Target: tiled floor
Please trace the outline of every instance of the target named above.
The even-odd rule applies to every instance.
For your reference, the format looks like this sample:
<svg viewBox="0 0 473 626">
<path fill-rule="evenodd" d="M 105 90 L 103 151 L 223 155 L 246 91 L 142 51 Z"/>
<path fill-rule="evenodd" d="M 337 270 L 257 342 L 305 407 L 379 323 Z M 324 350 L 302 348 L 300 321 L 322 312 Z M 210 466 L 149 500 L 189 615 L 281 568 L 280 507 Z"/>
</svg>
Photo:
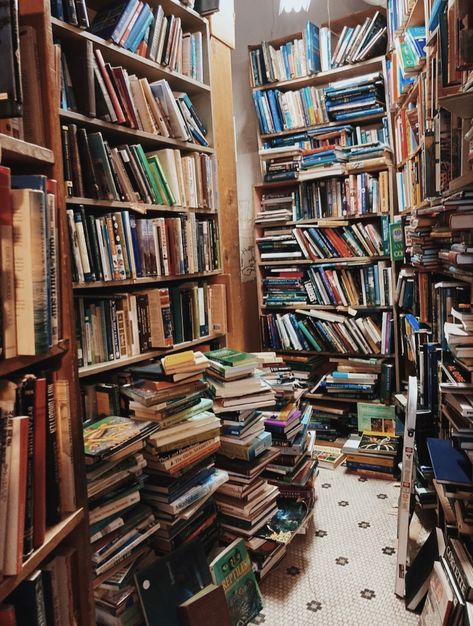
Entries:
<svg viewBox="0 0 473 626">
<path fill-rule="evenodd" d="M 317 624 L 328 626 L 415 626 L 418 622 L 418 616 L 405 610 L 403 602 L 393 594 L 396 562 L 396 536 L 398 484 L 382 480 L 366 479 L 346 473 L 341 467 L 334 471 L 321 468 L 317 484 L 317 500 L 314 513 L 314 523 L 309 525 L 306 535 L 295 537 L 286 556 L 279 566 L 263 580 L 261 587 L 266 606 L 251 624 L 269 626 L 307 626 Z"/>
</svg>

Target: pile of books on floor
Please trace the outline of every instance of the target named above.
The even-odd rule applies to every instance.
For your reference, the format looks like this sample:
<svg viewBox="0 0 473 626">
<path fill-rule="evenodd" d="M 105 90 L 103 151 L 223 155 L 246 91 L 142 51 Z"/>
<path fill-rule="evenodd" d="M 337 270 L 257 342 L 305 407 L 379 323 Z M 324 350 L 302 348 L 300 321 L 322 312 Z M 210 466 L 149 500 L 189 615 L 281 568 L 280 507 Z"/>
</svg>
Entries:
<svg viewBox="0 0 473 626">
<path fill-rule="evenodd" d="M 381 478 L 391 480 L 396 476 L 398 459 L 397 458 L 399 450 L 399 438 L 391 434 L 370 432 L 362 432 L 362 435 L 352 434 L 342 448 L 342 452 L 346 455 L 346 467 L 348 471 L 356 473 L 363 476 Z"/>
<path fill-rule="evenodd" d="M 169 355 L 154 363 L 130 369 L 137 382 L 122 387 L 123 393 L 130 398 L 129 409 L 132 419 L 154 424 L 154 431 L 148 436 L 144 452 L 147 478 L 143 491 L 143 499 L 151 508 L 155 517 L 160 523 L 160 528 L 154 538 L 153 546 L 159 553 L 166 553 L 199 536 L 207 549 L 217 536 L 215 505 L 211 496 L 228 478 L 226 472 L 215 468 L 213 456 L 220 446 L 220 421 L 212 411 L 212 401 L 204 396 L 207 386 L 202 377 L 210 362 L 202 353 L 187 351 L 175 355 Z"/>
<path fill-rule="evenodd" d="M 226 348 L 207 353 L 211 365 L 206 374 L 211 393 L 214 398 L 214 410 L 222 421 L 221 447 L 216 460 L 217 467 L 227 471 L 230 477 L 228 482 L 218 489 L 216 499 L 220 514 L 221 538 L 227 543 L 238 537 L 250 538 L 269 520 L 276 510 L 277 489 L 269 485 L 259 477 L 265 466 L 278 455 L 277 451 L 271 450 L 272 439 L 270 433 L 265 432 L 261 409 L 273 405 L 275 401 L 272 389 L 255 373 L 258 362 L 254 355 Z"/>
<path fill-rule="evenodd" d="M 126 417 L 116 416 L 109 416 L 84 426 L 84 445 L 87 467 L 87 490 L 89 501 L 90 536 L 94 584 L 99 598 L 102 591 L 109 589 L 116 574 L 120 577 L 121 573 L 149 551 L 147 544 L 160 527 L 159 522 L 150 507 L 143 503 L 141 495 L 145 479 L 143 471 L 146 464 L 143 453 L 146 438 L 160 427 L 154 422 L 149 420 L 137 421 Z"/>
<path fill-rule="evenodd" d="M 313 401 L 311 420 L 308 427 L 315 432 L 315 445 L 328 445 L 335 442 L 340 438 L 345 438 L 351 433 L 357 430 L 357 426 L 356 411 L 351 404 L 343 402 L 332 401 L 332 399 L 324 400 L 317 397 L 317 392 L 313 398 L 311 393 L 307 393 L 306 397 L 309 401 Z"/>
<path fill-rule="evenodd" d="M 300 198 L 299 189 L 288 188 L 283 190 L 281 189 L 266 192 L 261 195 L 260 204 L 260 210 L 256 215 L 255 222 L 264 225 L 269 225 L 294 219 L 297 212 L 297 208 L 300 204 Z"/>
<path fill-rule="evenodd" d="M 327 113 L 329 119 L 335 121 L 346 121 L 360 117 L 367 117 L 382 116 L 385 112 L 384 84 L 382 75 L 378 73 L 374 73 L 363 76 L 351 78 L 330 84 L 325 90 L 325 105 Z"/>
</svg>

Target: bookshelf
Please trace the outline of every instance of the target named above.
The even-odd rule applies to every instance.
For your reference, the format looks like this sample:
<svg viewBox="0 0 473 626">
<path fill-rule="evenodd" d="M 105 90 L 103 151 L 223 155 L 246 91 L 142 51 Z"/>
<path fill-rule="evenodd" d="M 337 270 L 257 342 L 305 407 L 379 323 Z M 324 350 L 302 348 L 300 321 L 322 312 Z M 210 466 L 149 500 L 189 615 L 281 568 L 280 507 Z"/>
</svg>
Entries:
<svg viewBox="0 0 473 626">
<path fill-rule="evenodd" d="M 394 191 L 396 170 L 393 158 L 394 143 L 388 101 L 384 110 L 368 114 L 363 111 L 346 121 L 327 118 L 318 123 L 265 132 L 259 111 L 258 144 L 263 182 L 254 187 L 254 203 L 257 250 L 257 288 L 262 346 L 289 357 L 303 355 L 316 359 L 336 356 L 349 359 L 355 357 L 375 358 L 394 367 L 395 379 L 399 382 L 397 313 L 394 298 L 397 271 L 386 240 L 384 249 L 362 249 L 342 248 L 330 254 L 314 254 L 305 234 L 321 230 L 332 233 L 344 233 L 346 229 L 371 228 L 388 238 L 389 224 L 394 222 L 397 212 Z M 300 335 L 294 326 L 300 346 L 295 346 L 291 329 L 286 327 L 289 343 L 279 331 L 282 317 L 292 315 L 292 323 L 310 319 L 307 314 L 312 313 L 327 321 L 326 314 L 335 314 L 334 320 L 346 324 L 349 318 L 358 319 L 369 316 L 386 321 L 393 328 L 389 344 L 376 351 L 373 346 L 346 343 L 347 337 L 328 346 L 318 340 L 323 337 L 315 334 L 318 350 L 306 332 Z M 336 138 L 325 142 L 343 143 L 342 137 L 336 134 L 344 124 L 359 128 L 357 137 L 366 136 L 376 128 L 384 127 L 385 131 L 383 146 L 376 154 L 344 159 L 335 158 L 320 166 L 292 168 L 291 160 L 304 159 L 304 150 L 291 149 L 291 134 L 296 138 L 303 133 L 316 138 L 319 132 Z M 278 81 L 252 87 L 255 103 L 259 108 L 257 92 L 261 95 L 273 89 L 283 111 L 286 105 L 279 94 L 295 93 L 297 89 L 317 89 L 320 101 L 326 100 L 326 89 L 342 81 L 361 80 L 368 74 L 380 74 L 387 88 L 388 73 L 385 56 L 376 56 L 367 60 L 288 80 Z M 352 201 L 341 200 L 348 193 L 348 182 L 363 185 L 380 185 L 380 176 L 383 180 L 382 203 L 351 210 Z M 347 282 L 341 287 L 342 274 L 346 277 L 376 270 L 386 283 L 378 282 L 378 289 L 390 284 L 382 300 L 379 293 L 369 296 L 360 282 L 349 295 Z M 374 9 L 331 24 L 332 31 L 338 36 L 345 26 L 350 27 L 374 16 Z M 307 397 L 347 402 L 356 408 L 357 399 L 308 393 Z M 323 282 L 312 301 L 303 283 L 319 281 L 319 272 Z M 267 181 L 268 166 L 279 163 L 280 181 Z M 337 282 L 328 287 L 324 270 L 337 274 Z M 320 144 L 304 145 L 302 136 L 294 147 L 316 148 Z M 291 35 L 283 40 L 267 43 L 276 47 L 283 41 L 291 41 L 297 36 Z M 284 171 L 292 172 L 296 168 L 296 175 L 285 177 Z M 252 52 L 259 46 L 249 46 L 250 60 Z M 398 383 L 393 381 L 393 392 Z"/>
<path fill-rule="evenodd" d="M 8 601 L 9 596 L 36 570 L 42 568 L 56 558 L 57 553 L 70 548 L 74 550 L 76 569 L 70 572 L 74 592 L 69 601 L 74 604 L 75 617 L 80 624 L 93 624 L 93 616 L 91 587 L 88 575 L 77 576 L 78 572 L 87 572 L 89 563 L 87 507 L 82 441 L 82 420 L 79 409 L 79 396 L 73 326 L 71 317 L 72 299 L 70 267 L 68 263 L 68 234 L 63 212 L 64 202 L 62 191 L 58 188 L 57 201 L 57 240 L 58 250 L 55 269 L 58 279 L 58 286 L 61 296 L 58 306 L 58 315 L 61 321 L 61 331 L 57 340 L 51 344 L 48 349 L 35 354 L 18 354 L 0 361 L 0 378 L 21 382 L 23 375 L 36 375 L 36 383 L 45 374 L 52 385 L 54 381 L 67 381 L 69 390 L 69 407 L 68 428 L 70 435 L 70 453 L 74 461 L 74 475 L 71 489 L 75 494 L 75 509 L 66 512 L 62 506 L 57 521 L 47 524 L 41 542 L 24 559 L 15 575 L 0 575 L 0 602 Z M 50 179 L 61 180 L 62 168 L 60 161 L 59 124 L 56 105 L 52 98 L 43 98 L 43 120 L 38 119 L 38 123 L 45 123 L 44 143 L 38 144 L 6 134 L 0 133 L 0 165 L 11 169 L 11 175 L 43 175 Z M 41 1 L 20 2 L 19 13 L 20 32 L 26 27 L 32 27 L 36 34 L 38 44 L 37 55 L 39 74 L 36 79 L 42 86 L 45 94 L 54 94 L 54 75 L 49 71 L 52 46 L 47 6 Z M 47 497 L 34 481 L 31 487 L 36 501 L 40 503 Z M 29 90 L 25 90 L 25 112 L 34 110 L 35 104 L 31 99 Z M 62 472 L 64 466 L 60 465 L 56 479 L 61 482 L 66 480 Z M 46 490 L 54 490 L 54 486 L 46 482 Z M 34 419 L 40 419 L 35 407 Z M 35 472 L 33 481 L 39 478 Z"/>
</svg>

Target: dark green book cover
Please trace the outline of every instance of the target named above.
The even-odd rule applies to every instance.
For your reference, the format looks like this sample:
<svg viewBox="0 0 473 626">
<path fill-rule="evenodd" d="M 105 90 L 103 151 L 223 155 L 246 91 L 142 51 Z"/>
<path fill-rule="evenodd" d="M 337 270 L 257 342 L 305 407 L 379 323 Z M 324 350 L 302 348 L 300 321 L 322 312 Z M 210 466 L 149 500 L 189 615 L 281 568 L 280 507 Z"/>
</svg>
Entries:
<svg viewBox="0 0 473 626">
<path fill-rule="evenodd" d="M 242 626 L 249 623 L 263 609 L 263 600 L 253 571 L 251 562 L 243 540 L 237 539 L 215 558 L 210 565 L 213 580 L 215 585 L 221 585 L 224 590 L 233 626 Z"/>
</svg>

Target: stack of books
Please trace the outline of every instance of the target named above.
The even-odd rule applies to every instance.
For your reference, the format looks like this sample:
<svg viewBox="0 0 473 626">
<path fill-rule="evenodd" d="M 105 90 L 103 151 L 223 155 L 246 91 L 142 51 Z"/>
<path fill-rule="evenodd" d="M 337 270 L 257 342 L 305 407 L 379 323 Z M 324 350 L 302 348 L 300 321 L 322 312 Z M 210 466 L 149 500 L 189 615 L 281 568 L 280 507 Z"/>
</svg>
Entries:
<svg viewBox="0 0 473 626">
<path fill-rule="evenodd" d="M 347 79 L 330 84 L 325 90 L 325 105 L 328 118 L 333 121 L 345 121 L 362 117 L 384 116 L 385 112 L 384 83 L 382 76 L 378 72 L 363 76 Z"/>
<path fill-rule="evenodd" d="M 370 400 L 378 397 L 378 383 L 382 365 L 380 359 L 350 359 L 350 361 L 333 358 L 329 358 L 330 362 L 336 364 L 337 369 L 325 374 L 319 382 L 310 391 L 311 397 L 319 393 L 321 397 L 338 398 L 350 398 L 356 400 Z"/>
<path fill-rule="evenodd" d="M 451 308 L 451 314 L 455 323 L 445 322 L 444 327 L 444 334 L 447 346 L 450 352 L 454 357 L 463 362 L 469 363 L 473 357 L 473 313 L 471 308 L 461 307 L 463 308 Z"/>
<path fill-rule="evenodd" d="M 442 244 L 442 239 L 435 232 L 437 221 L 437 217 L 427 216 L 418 216 L 415 212 L 409 219 L 405 228 L 406 246 L 406 250 L 410 255 L 410 259 L 413 266 L 428 268 L 434 270 L 440 268 L 439 254 Z"/>
<path fill-rule="evenodd" d="M 346 438 L 347 435 L 357 430 L 356 410 L 348 403 L 325 398 L 321 395 L 314 392 L 317 400 L 313 405 L 311 419 L 309 426 L 311 430 L 315 431 L 315 445 L 327 445 L 334 442 L 340 438 Z M 310 391 L 306 396 L 309 401 L 313 399 Z"/>
<path fill-rule="evenodd" d="M 383 433 L 368 432 L 362 432 L 362 435 L 354 434 L 348 439 L 342 449 L 342 453 L 346 454 L 346 464 L 347 470 L 365 476 L 380 478 L 391 480 L 394 478 L 397 472 L 397 458 L 399 447 L 399 440 L 396 436 Z"/>
<path fill-rule="evenodd" d="M 276 351 L 293 350 L 305 350 L 319 352 L 334 352 L 343 354 L 355 352 L 366 355 L 375 354 L 386 355 L 391 353 L 393 348 L 392 327 L 392 311 L 383 312 L 380 316 L 360 316 L 355 317 L 318 310 L 303 310 L 297 309 L 295 313 L 275 314 L 269 313 L 261 317 L 264 345 L 269 348 Z"/>
<path fill-rule="evenodd" d="M 216 537 L 216 511 L 212 496 L 216 489 L 228 479 L 226 471 L 215 468 L 213 456 L 220 446 L 220 422 L 212 411 L 212 401 L 204 396 L 207 386 L 203 380 L 203 374 L 209 366 L 207 358 L 200 352 L 187 351 L 174 355 L 168 355 L 157 362 L 130 370 L 136 382 L 122 387 L 122 392 L 131 399 L 129 409 L 131 417 L 141 423 L 152 423 L 155 430 L 147 437 L 145 452 L 147 480 L 143 490 L 143 500 L 149 505 L 160 524 L 160 528 L 153 541 L 153 546 L 158 552 L 166 553 L 199 536 L 208 548 Z"/>
<path fill-rule="evenodd" d="M 284 222 L 289 220 L 296 219 L 297 211 L 300 204 L 299 190 L 289 188 L 286 190 L 269 191 L 262 194 L 260 203 L 261 209 L 255 216 L 255 222 L 264 225 L 270 225 L 273 223 Z"/>
<path fill-rule="evenodd" d="M 213 219 L 198 219 L 195 213 L 187 213 L 172 217 L 156 217 L 152 219 L 136 218 L 134 214 L 127 211 L 119 211 L 98 217 L 87 213 L 81 204 L 74 210 L 68 208 L 67 212 L 73 260 L 72 270 L 74 282 L 116 281 L 156 276 L 172 276 L 208 272 L 219 269 L 219 235 L 218 222 Z"/>
<path fill-rule="evenodd" d="M 274 394 L 269 386 L 255 373 L 258 361 L 254 355 L 226 348 L 206 353 L 212 364 L 206 374 L 211 393 L 214 398 L 214 411 L 222 419 L 221 446 L 217 459 L 217 466 L 229 472 L 230 480 L 217 491 L 216 499 L 220 514 L 222 537 L 225 542 L 233 541 L 237 537 L 251 538 L 269 520 L 276 510 L 277 489 L 269 485 L 259 477 L 264 468 L 278 454 L 271 449 L 272 440 L 271 434 L 265 431 L 261 408 L 274 405 Z"/>
<path fill-rule="evenodd" d="M 92 565 L 96 586 L 106 581 L 117 572 L 147 552 L 149 540 L 158 531 L 159 523 L 149 506 L 142 503 L 141 492 L 145 479 L 143 471 L 146 465 L 143 453 L 146 438 L 157 429 L 158 425 L 149 420 L 139 421 L 119 416 L 108 416 L 92 423 L 86 424 L 84 430 L 84 446 L 87 468 L 87 492 L 89 500 L 89 526 L 92 557 Z"/>
<path fill-rule="evenodd" d="M 313 380 L 316 373 L 323 365 L 326 361 L 325 357 L 320 357 L 313 355 L 302 355 L 293 354 L 289 355 L 284 355 L 284 361 L 287 367 L 289 367 L 293 373 L 295 379 L 299 381 L 303 385 L 309 385 Z"/>
<path fill-rule="evenodd" d="M 451 237 L 448 248 L 442 248 L 439 253 L 439 257 L 442 264 L 443 268 L 454 274 L 460 272 L 465 271 L 471 274 L 473 263 L 473 243 L 471 239 L 472 235 L 473 205 L 473 194 L 469 191 L 463 191 L 443 200 L 443 205 L 446 210 L 451 211 L 449 214 L 449 226 Z"/>
<path fill-rule="evenodd" d="M 67 197 L 88 197 L 86 198 L 183 207 L 216 209 L 216 200 L 214 162 L 211 156 L 197 153 L 184 156 L 177 150 L 166 148 L 145 154 L 141 144 L 133 144 L 111 147 L 101 132 L 89 133 L 83 128 L 79 128 L 74 124 L 62 126 L 62 138 L 64 175 Z"/>
<path fill-rule="evenodd" d="M 280 455 L 272 462 L 268 464 L 263 475 L 268 479 L 269 483 L 278 487 L 281 498 L 303 499 L 310 511 L 314 503 L 314 483 L 318 461 L 312 459 L 312 448 L 315 437 L 314 431 L 309 431 L 312 408 L 309 404 L 301 405 L 297 402 L 289 402 L 281 410 L 264 412 L 264 426 L 267 432 L 271 433 L 273 443 L 280 451 Z"/>
</svg>

